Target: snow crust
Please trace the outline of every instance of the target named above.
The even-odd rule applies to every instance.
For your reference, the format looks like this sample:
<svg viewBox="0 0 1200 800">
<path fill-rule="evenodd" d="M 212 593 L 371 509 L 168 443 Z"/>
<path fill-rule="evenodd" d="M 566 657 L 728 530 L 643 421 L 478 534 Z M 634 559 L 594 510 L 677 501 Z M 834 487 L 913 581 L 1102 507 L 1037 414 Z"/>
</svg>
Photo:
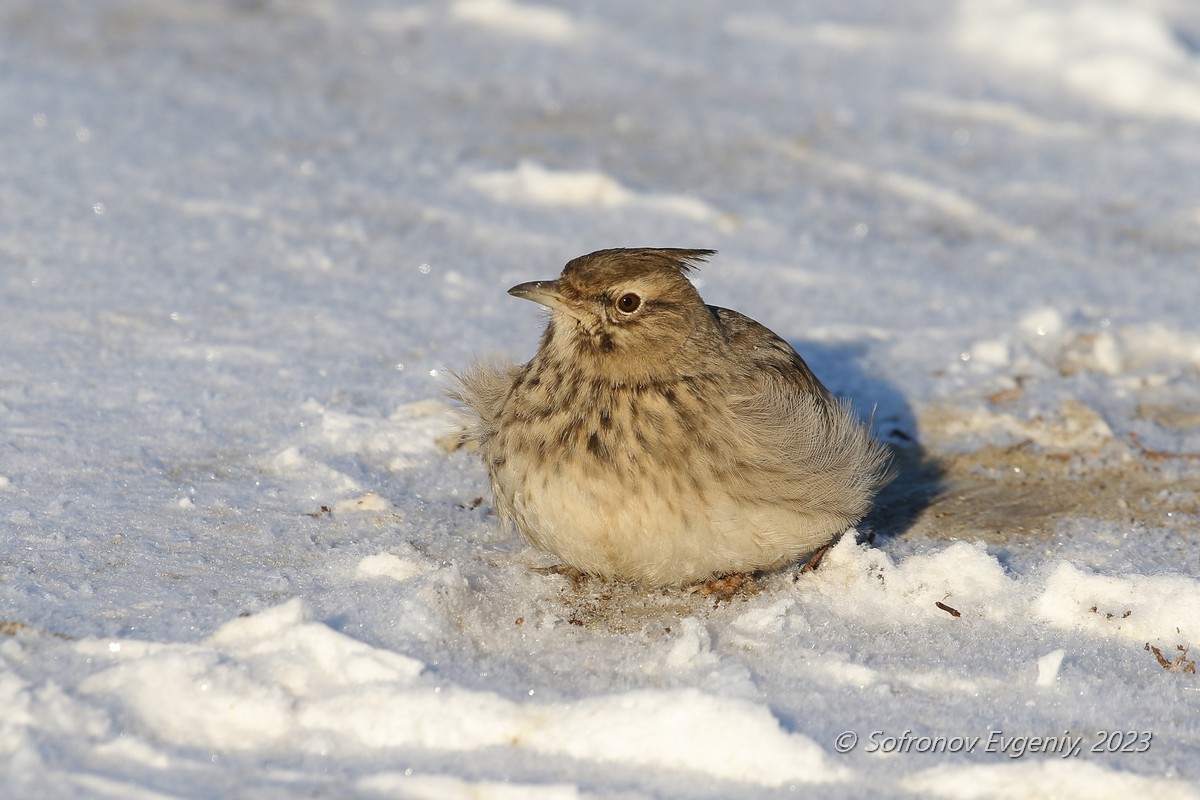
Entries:
<svg viewBox="0 0 1200 800">
<path fill-rule="evenodd" d="M 1189 3 L 1064 0 L 767 3 L 253 2 L 11 0 L 0 16 L 0 498 L 0 796 L 15 798 L 765 798 L 792 795 L 967 798 L 1199 796 L 1200 486 L 1200 271 L 1200 12 Z M 692 594 L 568 582 L 491 515 L 485 471 L 471 452 L 448 452 L 458 420 L 443 392 L 450 373 L 477 357 L 528 358 L 543 318 L 504 292 L 512 283 L 553 277 L 568 259 L 600 247 L 715 247 L 697 282 L 707 301 L 748 313 L 791 341 L 830 388 L 872 413 L 876 434 L 895 445 L 916 488 L 842 538 L 816 572 L 770 574 L 726 603 Z"/>
</svg>

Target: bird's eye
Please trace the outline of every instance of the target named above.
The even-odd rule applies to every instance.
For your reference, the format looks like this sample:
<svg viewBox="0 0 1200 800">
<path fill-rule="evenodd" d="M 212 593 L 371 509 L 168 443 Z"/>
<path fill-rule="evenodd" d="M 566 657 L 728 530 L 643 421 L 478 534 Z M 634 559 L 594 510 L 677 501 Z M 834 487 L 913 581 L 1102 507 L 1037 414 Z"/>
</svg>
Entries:
<svg viewBox="0 0 1200 800">
<path fill-rule="evenodd" d="M 619 298 L 616 304 L 618 309 L 623 313 L 630 314 L 638 310 L 641 304 L 641 299 L 636 293 L 626 293 Z"/>
</svg>

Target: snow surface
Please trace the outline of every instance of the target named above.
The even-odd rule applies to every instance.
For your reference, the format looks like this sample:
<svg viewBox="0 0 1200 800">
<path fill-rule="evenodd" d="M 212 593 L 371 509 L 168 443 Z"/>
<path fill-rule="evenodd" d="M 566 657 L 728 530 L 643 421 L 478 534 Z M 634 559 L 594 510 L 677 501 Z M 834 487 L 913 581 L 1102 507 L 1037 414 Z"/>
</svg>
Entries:
<svg viewBox="0 0 1200 800">
<path fill-rule="evenodd" d="M 978 798 L 1200 796 L 1200 685 L 1187 647 L 1200 642 L 1200 323 L 1200 7 L 1180 0 L 1038 0 L 584 3 L 213 0 L 7 0 L 0 14 L 0 796 L 16 798 L 575 798 L 845 796 Z M 906 467 L 919 502 L 893 498 L 810 574 L 781 573 L 719 606 L 700 595 L 570 583 L 530 568 L 553 563 L 496 524 L 478 459 L 438 445 L 456 424 L 443 392 L 448 372 L 479 356 L 529 357 L 542 321 L 535 308 L 504 294 L 512 283 L 554 276 L 568 258 L 605 246 L 716 247 L 698 282 L 707 300 L 751 314 L 793 342 L 831 389 L 852 399 L 910 462 L 941 464 L 946 481 Z"/>
</svg>

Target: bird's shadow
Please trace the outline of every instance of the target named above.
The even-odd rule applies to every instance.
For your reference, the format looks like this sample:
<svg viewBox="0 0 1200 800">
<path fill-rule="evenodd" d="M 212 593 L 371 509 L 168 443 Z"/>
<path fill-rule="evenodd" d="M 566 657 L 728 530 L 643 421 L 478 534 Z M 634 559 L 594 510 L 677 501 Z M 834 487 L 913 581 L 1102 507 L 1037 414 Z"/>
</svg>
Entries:
<svg viewBox="0 0 1200 800">
<path fill-rule="evenodd" d="M 790 343 L 834 395 L 850 401 L 854 413 L 870 425 L 875 438 L 885 444 L 893 454 L 894 478 L 879 492 L 871 511 L 859 526 L 870 541 L 900 537 L 910 530 L 922 514 L 945 489 L 945 470 L 936 458 L 927 453 L 920 440 L 919 422 L 909 402 L 897 387 L 882 378 L 864 371 L 861 363 L 868 347 L 863 342 L 834 343 L 798 341 Z"/>
</svg>

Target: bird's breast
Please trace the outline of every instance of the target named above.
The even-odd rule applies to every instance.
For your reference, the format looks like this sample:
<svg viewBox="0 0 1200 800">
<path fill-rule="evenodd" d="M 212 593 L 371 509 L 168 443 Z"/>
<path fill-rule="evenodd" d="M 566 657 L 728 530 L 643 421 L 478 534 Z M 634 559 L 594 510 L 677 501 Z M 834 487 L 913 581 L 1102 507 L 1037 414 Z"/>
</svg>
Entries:
<svg viewBox="0 0 1200 800">
<path fill-rule="evenodd" d="M 703 469 L 717 451 L 728 450 L 731 427 L 727 418 L 726 393 L 713 378 L 690 376 L 675 380 L 620 384 L 589 376 L 577 368 L 553 363 L 539 365 L 534 361 L 515 381 L 502 412 L 498 434 L 501 449 L 626 483 L 678 482 Z"/>
</svg>

